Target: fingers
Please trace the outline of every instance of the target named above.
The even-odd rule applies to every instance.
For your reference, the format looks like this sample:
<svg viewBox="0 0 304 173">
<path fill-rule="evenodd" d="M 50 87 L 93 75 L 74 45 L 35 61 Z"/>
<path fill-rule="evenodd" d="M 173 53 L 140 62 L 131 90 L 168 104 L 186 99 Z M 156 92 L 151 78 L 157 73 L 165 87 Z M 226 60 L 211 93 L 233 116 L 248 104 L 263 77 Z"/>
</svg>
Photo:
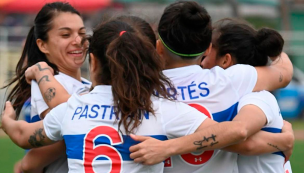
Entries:
<svg viewBox="0 0 304 173">
<path fill-rule="evenodd" d="M 21 165 L 21 161 L 19 161 L 15 163 L 14 168 L 14 173 L 22 173 Z"/>
<path fill-rule="evenodd" d="M 158 163 L 162 161 L 157 161 L 152 159 L 148 159 L 143 156 L 144 157 L 139 157 L 134 159 L 135 164 L 136 163 L 140 163 L 144 165 L 153 165 Z"/>
<path fill-rule="evenodd" d="M 132 153 L 137 151 L 140 150 L 141 146 L 140 148 L 140 144 L 136 144 L 138 145 L 131 146 L 129 149 L 130 152 Z"/>
<path fill-rule="evenodd" d="M 145 154 L 144 150 L 142 149 L 143 150 L 138 150 L 134 152 L 133 151 L 130 155 L 130 158 L 133 159 L 139 158 L 144 156 Z"/>
<path fill-rule="evenodd" d="M 16 119 L 14 118 L 16 117 L 14 109 L 11 103 L 12 102 L 7 101 L 5 105 L 4 116 L 8 116 L 12 118 L 12 119 Z"/>
<path fill-rule="evenodd" d="M 130 136 L 133 140 L 142 142 L 146 140 L 151 139 L 151 137 L 139 136 L 132 134 L 130 134 Z M 144 144 L 141 143 L 130 147 L 129 150 L 131 153 L 135 152 L 141 149 L 141 148 L 145 148 L 141 146 Z"/>
<path fill-rule="evenodd" d="M 34 80 L 35 80 L 34 68 L 38 68 L 36 67 L 32 66 L 26 69 L 28 70 L 25 71 L 25 75 L 26 81 L 28 84 L 31 84 L 31 81 Z"/>
<path fill-rule="evenodd" d="M 16 115 L 12 105 L 11 106 L 11 102 L 7 101 L 5 104 L 5 107 L 4 112 L 2 116 L 2 128 L 5 133 L 7 133 L 7 127 L 10 123 L 10 122 L 15 120 L 16 119 Z"/>
<path fill-rule="evenodd" d="M 153 165 L 157 163 L 155 162 L 156 163 L 146 160 L 148 159 L 146 159 L 142 157 L 140 158 L 134 159 L 135 164 L 136 163 L 140 163 L 144 165 Z"/>
<path fill-rule="evenodd" d="M 293 131 L 292 128 L 292 124 L 287 121 L 283 120 L 284 125 L 283 123 L 282 133 L 283 132 L 292 132 Z"/>
<path fill-rule="evenodd" d="M 130 136 L 133 140 L 137 141 L 141 141 L 141 142 L 151 138 L 152 137 L 140 136 L 132 134 L 130 134 Z"/>
</svg>

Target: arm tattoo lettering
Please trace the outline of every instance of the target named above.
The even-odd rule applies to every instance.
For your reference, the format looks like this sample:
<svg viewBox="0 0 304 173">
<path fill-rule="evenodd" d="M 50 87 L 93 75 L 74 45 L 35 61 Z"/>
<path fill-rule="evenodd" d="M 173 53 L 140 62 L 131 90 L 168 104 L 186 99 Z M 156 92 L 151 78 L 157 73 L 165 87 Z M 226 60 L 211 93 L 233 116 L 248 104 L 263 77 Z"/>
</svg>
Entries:
<svg viewBox="0 0 304 173">
<path fill-rule="evenodd" d="M 49 82 L 50 81 L 48 75 L 44 75 L 43 78 L 42 76 L 38 82 L 38 86 L 43 80 L 44 79 L 46 79 L 44 80 Z"/>
<path fill-rule="evenodd" d="M 41 129 L 37 129 L 34 133 L 35 134 L 31 135 L 28 141 L 33 147 L 40 147 L 46 145 L 44 144 L 44 140 L 46 137 L 41 133 L 43 132 L 43 128 L 39 128 Z"/>
<path fill-rule="evenodd" d="M 35 65 L 38 66 L 39 71 L 49 70 L 48 69 L 50 68 L 41 68 L 41 65 L 38 63 Z"/>
<path fill-rule="evenodd" d="M 207 147 L 209 145 L 207 144 L 204 145 L 203 142 L 207 142 L 208 143 L 210 139 L 211 143 L 210 146 L 211 146 L 215 145 L 219 143 L 220 142 L 216 141 L 216 135 L 212 134 L 210 137 L 206 137 L 204 136 L 203 140 L 198 141 L 194 141 L 193 145 L 194 143 L 194 145 L 198 145 L 197 151 L 198 150 L 200 150 Z"/>
<path fill-rule="evenodd" d="M 273 144 L 267 143 L 268 145 L 272 147 L 278 149 L 276 150 L 282 151 L 278 146 Z"/>
<path fill-rule="evenodd" d="M 282 82 L 283 80 L 283 76 L 280 72 L 279 82 Z"/>
<path fill-rule="evenodd" d="M 49 87 L 45 93 L 44 92 L 44 97 L 46 101 L 47 102 L 51 101 L 55 96 L 56 94 L 56 89 L 52 87 L 50 89 Z"/>
</svg>

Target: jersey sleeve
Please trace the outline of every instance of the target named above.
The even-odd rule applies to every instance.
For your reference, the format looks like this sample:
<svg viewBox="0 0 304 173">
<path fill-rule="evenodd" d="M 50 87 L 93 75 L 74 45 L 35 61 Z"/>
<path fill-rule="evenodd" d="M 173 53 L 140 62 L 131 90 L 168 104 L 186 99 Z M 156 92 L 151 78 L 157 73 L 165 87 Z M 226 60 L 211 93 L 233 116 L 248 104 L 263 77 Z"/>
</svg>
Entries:
<svg viewBox="0 0 304 173">
<path fill-rule="evenodd" d="M 249 94 L 248 94 L 241 98 L 238 107 L 238 111 L 242 109 L 241 108 L 247 105 L 254 105 L 258 107 L 262 110 L 265 115 L 267 120 L 267 124 L 271 123 L 275 117 L 275 110 L 273 110 L 276 106 L 272 105 L 276 103 L 276 102 L 275 98 L 269 97 L 267 93 L 265 92 L 254 92 Z"/>
<path fill-rule="evenodd" d="M 63 103 L 51 110 L 47 115 L 43 121 L 44 129 L 48 138 L 54 141 L 63 140 L 62 134 L 61 131 L 62 130 L 61 128 L 65 113 L 67 109 L 68 108 L 67 103 Z"/>
<path fill-rule="evenodd" d="M 31 100 L 33 107 L 34 108 L 36 109 L 40 118 L 41 113 L 42 113 L 49 108 L 47 104 L 45 102 L 41 93 L 38 85 L 36 81 L 33 80 L 31 83 Z"/>
<path fill-rule="evenodd" d="M 254 88 L 257 82 L 257 72 L 255 68 L 253 66 L 247 65 L 237 64 L 239 65 L 234 65 L 226 69 L 226 73 L 228 76 L 232 81 L 232 87 L 234 87 L 236 91 L 239 95 L 241 97 L 253 91 Z"/>
<path fill-rule="evenodd" d="M 164 129 L 166 134 L 169 139 L 176 138 L 190 134 L 194 133 L 207 117 L 206 115 L 193 108 L 186 104 L 180 102 L 166 101 L 161 105 L 161 106 L 163 129 Z"/>
</svg>

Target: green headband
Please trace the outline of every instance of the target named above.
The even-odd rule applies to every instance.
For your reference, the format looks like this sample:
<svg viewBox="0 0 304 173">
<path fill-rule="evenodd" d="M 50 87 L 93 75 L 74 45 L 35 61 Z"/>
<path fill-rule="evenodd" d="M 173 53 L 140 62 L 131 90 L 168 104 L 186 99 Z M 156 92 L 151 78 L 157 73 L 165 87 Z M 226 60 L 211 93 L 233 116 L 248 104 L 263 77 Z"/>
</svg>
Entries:
<svg viewBox="0 0 304 173">
<path fill-rule="evenodd" d="M 198 56 L 204 53 L 204 51 L 200 53 L 192 54 L 184 54 L 176 52 L 167 46 L 161 37 L 159 33 L 158 35 L 159 37 L 164 46 L 171 52 L 174 54 L 181 56 L 188 57 L 193 57 Z"/>
</svg>

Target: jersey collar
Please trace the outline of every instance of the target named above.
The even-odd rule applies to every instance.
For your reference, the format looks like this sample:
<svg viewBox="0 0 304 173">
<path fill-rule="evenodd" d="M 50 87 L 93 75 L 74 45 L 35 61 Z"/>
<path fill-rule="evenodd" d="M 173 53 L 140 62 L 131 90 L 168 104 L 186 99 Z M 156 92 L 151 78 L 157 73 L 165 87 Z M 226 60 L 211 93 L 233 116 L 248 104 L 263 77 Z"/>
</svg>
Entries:
<svg viewBox="0 0 304 173">
<path fill-rule="evenodd" d="M 112 86 L 110 85 L 98 85 L 94 87 L 94 89 L 89 93 L 108 93 L 112 94 Z"/>
<path fill-rule="evenodd" d="M 171 69 L 163 70 L 163 74 L 168 77 L 171 78 L 171 77 L 175 77 L 182 76 L 195 73 L 200 72 L 203 70 L 199 65 L 189 65 L 191 66 L 187 66 L 176 68 Z"/>
</svg>

